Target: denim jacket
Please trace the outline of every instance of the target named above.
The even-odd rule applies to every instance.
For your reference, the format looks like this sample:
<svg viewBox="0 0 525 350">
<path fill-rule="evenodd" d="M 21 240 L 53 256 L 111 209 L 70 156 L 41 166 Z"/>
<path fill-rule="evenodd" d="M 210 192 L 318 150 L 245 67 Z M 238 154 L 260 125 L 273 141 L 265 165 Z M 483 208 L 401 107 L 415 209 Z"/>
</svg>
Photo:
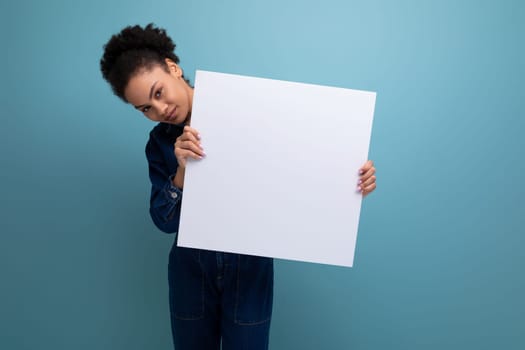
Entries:
<svg viewBox="0 0 525 350">
<path fill-rule="evenodd" d="M 150 214 L 155 225 L 162 231 L 166 233 L 176 233 L 179 227 L 182 193 L 183 192 L 172 184 L 172 179 L 175 175 L 178 167 L 178 163 L 174 154 L 174 145 L 176 138 L 182 134 L 184 125 L 173 125 L 160 123 L 151 130 L 149 139 L 145 150 L 149 168 L 149 175 L 151 182 Z"/>
</svg>

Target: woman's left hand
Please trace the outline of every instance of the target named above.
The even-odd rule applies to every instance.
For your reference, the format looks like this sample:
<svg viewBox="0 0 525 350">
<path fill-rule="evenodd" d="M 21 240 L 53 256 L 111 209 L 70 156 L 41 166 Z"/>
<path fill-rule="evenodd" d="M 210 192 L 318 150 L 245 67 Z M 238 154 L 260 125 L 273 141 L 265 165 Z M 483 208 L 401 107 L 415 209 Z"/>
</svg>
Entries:
<svg viewBox="0 0 525 350">
<path fill-rule="evenodd" d="M 359 169 L 360 177 L 358 183 L 358 191 L 362 193 L 363 197 L 365 197 L 376 189 L 376 178 L 375 174 L 376 170 L 373 161 L 369 160 Z"/>
</svg>

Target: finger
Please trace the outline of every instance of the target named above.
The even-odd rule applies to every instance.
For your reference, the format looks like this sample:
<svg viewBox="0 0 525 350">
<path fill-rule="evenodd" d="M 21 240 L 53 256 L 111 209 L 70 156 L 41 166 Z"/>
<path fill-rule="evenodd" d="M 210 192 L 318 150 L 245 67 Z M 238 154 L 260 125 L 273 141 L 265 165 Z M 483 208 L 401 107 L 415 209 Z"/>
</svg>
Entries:
<svg viewBox="0 0 525 350">
<path fill-rule="evenodd" d="M 194 134 L 187 132 L 188 133 L 184 133 L 176 140 L 185 141 L 191 141 L 196 143 L 200 143 L 200 139 L 195 136 Z"/>
<path fill-rule="evenodd" d="M 202 144 L 200 142 L 191 140 L 180 140 L 175 144 L 175 148 L 188 149 L 198 149 L 203 150 Z"/>
<path fill-rule="evenodd" d="M 188 144 L 192 143 L 199 147 L 201 149 L 203 149 L 201 142 L 192 134 L 191 133 L 187 133 L 178 137 L 174 145 L 174 148 L 189 148 Z"/>
<path fill-rule="evenodd" d="M 369 169 L 373 167 L 373 161 L 369 160 L 359 169 L 359 174 L 361 175 L 366 173 Z"/>
<path fill-rule="evenodd" d="M 177 141 L 190 141 L 200 144 L 200 139 L 194 134 L 190 132 L 186 132 L 177 138 Z"/>
<path fill-rule="evenodd" d="M 365 181 L 362 182 L 362 187 L 366 189 L 367 188 L 376 182 L 376 176 L 373 175 Z"/>
<path fill-rule="evenodd" d="M 202 157 L 206 156 L 202 147 L 202 146 L 192 141 L 180 141 L 175 147 L 175 154 L 176 152 L 176 155 L 178 150 L 182 151 L 186 151 L 188 150 L 199 155 Z"/>
<path fill-rule="evenodd" d="M 177 161 L 179 165 L 183 168 L 185 168 L 187 164 L 187 159 L 190 158 L 197 160 L 199 160 L 203 158 L 203 157 L 189 150 L 180 150 L 176 156 Z"/>
<path fill-rule="evenodd" d="M 188 158 L 192 158 L 196 160 L 199 160 L 203 158 L 201 155 L 190 150 L 184 150 L 180 152 L 181 159 L 182 158 L 186 159 Z"/>
<path fill-rule="evenodd" d="M 369 186 L 364 188 L 362 192 L 363 196 L 364 197 L 365 197 L 371 193 L 375 190 L 377 186 L 375 182 L 373 184 Z"/>
<path fill-rule="evenodd" d="M 200 139 L 200 133 L 195 129 L 187 125 L 186 125 L 183 130 L 183 134 L 188 134 L 188 133 L 193 135 L 196 139 Z"/>
<path fill-rule="evenodd" d="M 376 171 L 375 167 L 370 167 L 365 173 L 360 176 L 360 181 L 363 182 L 367 181 L 371 176 L 375 175 Z"/>
<path fill-rule="evenodd" d="M 364 194 L 371 191 L 371 190 L 375 189 L 376 185 L 376 180 L 375 176 L 373 176 L 370 178 L 365 182 L 359 182 L 357 189 L 358 192 L 362 192 Z"/>
</svg>

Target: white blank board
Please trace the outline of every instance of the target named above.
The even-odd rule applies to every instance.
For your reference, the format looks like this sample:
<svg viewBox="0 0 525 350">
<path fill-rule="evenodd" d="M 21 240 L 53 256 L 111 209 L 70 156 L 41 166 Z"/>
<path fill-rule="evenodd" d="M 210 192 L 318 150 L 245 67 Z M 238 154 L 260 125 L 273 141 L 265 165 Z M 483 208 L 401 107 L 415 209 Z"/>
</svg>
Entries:
<svg viewBox="0 0 525 350">
<path fill-rule="evenodd" d="M 202 71 L 196 72 L 191 125 L 200 132 L 206 157 L 202 160 L 187 162 L 178 241 L 179 246 L 352 267 L 362 199 L 361 194 L 357 192 L 358 170 L 367 161 L 376 94 L 371 92 Z"/>
</svg>

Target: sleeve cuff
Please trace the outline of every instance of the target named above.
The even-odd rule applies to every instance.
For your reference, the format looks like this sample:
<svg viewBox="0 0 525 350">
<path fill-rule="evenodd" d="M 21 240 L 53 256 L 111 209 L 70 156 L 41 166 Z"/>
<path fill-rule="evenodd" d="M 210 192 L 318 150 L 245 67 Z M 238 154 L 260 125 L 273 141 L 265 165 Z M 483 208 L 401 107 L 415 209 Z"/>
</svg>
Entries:
<svg viewBox="0 0 525 350">
<path fill-rule="evenodd" d="M 177 203 L 181 200 L 182 194 L 182 190 L 178 188 L 173 185 L 173 179 L 175 175 L 170 175 L 168 183 L 165 189 L 166 195 L 168 199 L 169 200 L 175 203 Z"/>
</svg>

